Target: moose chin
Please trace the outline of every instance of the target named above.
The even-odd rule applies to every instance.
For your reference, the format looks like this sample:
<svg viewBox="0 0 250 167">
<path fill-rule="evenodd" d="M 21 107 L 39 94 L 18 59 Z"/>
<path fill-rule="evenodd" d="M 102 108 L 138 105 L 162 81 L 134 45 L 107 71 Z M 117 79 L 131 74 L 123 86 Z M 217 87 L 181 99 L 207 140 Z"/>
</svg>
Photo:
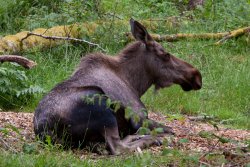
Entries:
<svg viewBox="0 0 250 167">
<path fill-rule="evenodd" d="M 101 53 L 94 53 L 84 56 L 81 60 L 79 66 L 70 78 L 58 84 L 41 100 L 35 112 L 34 119 L 34 130 L 36 135 L 44 142 L 49 135 L 53 143 L 59 143 L 65 146 L 76 147 L 83 146 L 90 142 L 103 142 L 107 143 L 107 148 L 111 154 L 119 154 L 128 151 L 133 151 L 138 147 L 142 148 L 153 144 L 159 141 L 159 137 L 148 135 L 141 136 L 136 133 L 141 126 L 146 122 L 150 130 L 157 128 L 162 128 L 162 134 L 168 134 L 173 135 L 174 133 L 171 127 L 168 127 L 149 119 L 145 106 L 139 98 L 153 85 L 157 88 L 165 88 L 175 84 L 180 85 L 184 91 L 199 90 L 202 86 L 202 78 L 200 72 L 194 67 L 188 63 L 175 57 L 169 53 L 158 43 L 150 36 L 145 27 L 135 20 L 130 19 L 131 32 L 137 41 L 127 46 L 116 56 L 108 56 Z M 119 105 L 109 105 L 110 101 Z M 126 113 L 129 109 L 130 113 Z"/>
</svg>

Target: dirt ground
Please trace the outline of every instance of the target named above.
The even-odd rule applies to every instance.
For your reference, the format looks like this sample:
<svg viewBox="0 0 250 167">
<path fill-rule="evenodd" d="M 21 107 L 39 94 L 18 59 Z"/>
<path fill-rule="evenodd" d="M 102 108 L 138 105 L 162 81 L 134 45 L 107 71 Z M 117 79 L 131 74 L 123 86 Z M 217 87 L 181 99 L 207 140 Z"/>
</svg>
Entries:
<svg viewBox="0 0 250 167">
<path fill-rule="evenodd" d="M 170 119 L 158 113 L 149 112 L 149 116 L 150 118 L 173 128 L 176 134 L 175 136 L 168 138 L 168 140 L 171 140 L 169 148 L 176 148 L 180 150 L 187 151 L 193 151 L 201 154 L 200 161 L 204 161 L 204 164 L 209 163 L 206 159 L 205 156 L 209 154 L 215 154 L 222 155 L 233 165 L 239 166 L 249 164 L 250 162 L 249 142 L 250 138 L 250 131 L 248 130 L 231 129 L 220 125 L 215 125 L 208 121 L 204 121 L 204 119 L 196 118 L 185 116 L 182 118 L 174 119 Z M 18 151 L 22 151 L 22 147 L 25 142 L 34 142 L 35 137 L 33 130 L 33 113 L 0 112 L 0 148 Z M 153 146 L 149 148 L 154 154 L 163 150 L 162 146 Z"/>
</svg>

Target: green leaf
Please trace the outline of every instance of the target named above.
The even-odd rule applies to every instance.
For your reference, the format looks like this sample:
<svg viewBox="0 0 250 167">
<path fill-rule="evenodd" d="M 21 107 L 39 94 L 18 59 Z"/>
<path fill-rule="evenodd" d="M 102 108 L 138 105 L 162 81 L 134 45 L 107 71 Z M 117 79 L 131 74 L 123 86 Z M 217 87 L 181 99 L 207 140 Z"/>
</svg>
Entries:
<svg viewBox="0 0 250 167">
<path fill-rule="evenodd" d="M 4 135 L 4 136 L 8 135 L 9 131 L 7 128 L 0 128 L 0 133 L 1 131 Z"/>
<path fill-rule="evenodd" d="M 179 143 L 188 143 L 190 141 L 186 138 L 183 138 L 179 140 Z"/>
<path fill-rule="evenodd" d="M 20 132 L 18 128 L 11 124 L 8 124 L 6 127 L 11 129 L 13 131 L 19 134 L 20 134 Z"/>
<path fill-rule="evenodd" d="M 6 76 L 4 75 L 7 75 L 7 72 L 6 68 L 1 67 L 0 70 L 0 76 L 2 75 Z"/>
<path fill-rule="evenodd" d="M 52 141 L 51 136 L 47 135 L 46 136 L 45 142 L 49 145 L 47 146 L 51 146 L 52 145 Z"/>
<path fill-rule="evenodd" d="M 144 127 L 140 127 L 138 131 L 138 134 L 143 135 L 150 134 L 150 130 L 149 129 Z"/>
<path fill-rule="evenodd" d="M 31 154 L 35 152 L 36 152 L 36 146 L 34 144 L 30 144 L 24 143 L 22 149 L 24 153 Z"/>
<path fill-rule="evenodd" d="M 109 109 L 112 103 L 111 99 L 109 98 L 108 97 L 106 101 L 106 105 Z"/>
<path fill-rule="evenodd" d="M 130 119 L 132 117 L 133 113 L 132 109 L 130 107 L 126 107 L 125 110 L 125 117 L 126 119 Z"/>
<path fill-rule="evenodd" d="M 158 135 L 158 134 L 163 132 L 163 128 L 156 128 L 151 131 L 151 135 L 154 136 Z"/>
<path fill-rule="evenodd" d="M 121 107 L 121 106 L 120 102 L 116 102 L 115 105 L 114 112 L 117 112 Z"/>
<path fill-rule="evenodd" d="M 163 128 L 155 128 L 154 130 L 158 133 L 163 133 L 163 131 L 164 133 Z"/>
</svg>

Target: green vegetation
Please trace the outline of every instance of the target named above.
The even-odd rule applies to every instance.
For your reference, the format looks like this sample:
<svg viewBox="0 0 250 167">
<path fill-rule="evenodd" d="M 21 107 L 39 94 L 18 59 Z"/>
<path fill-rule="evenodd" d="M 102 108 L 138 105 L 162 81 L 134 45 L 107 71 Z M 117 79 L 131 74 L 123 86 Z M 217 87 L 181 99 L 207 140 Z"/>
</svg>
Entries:
<svg viewBox="0 0 250 167">
<path fill-rule="evenodd" d="M 188 1 L 136 0 L 96 0 L 92 1 L 78 0 L 60 0 L 52 1 L 46 0 L 38 1 L 24 0 L 20 1 L 12 0 L 0 0 L 0 35 L 14 34 L 22 30 L 31 30 L 39 27 L 43 28 L 79 22 L 93 21 L 102 19 L 111 22 L 115 19 L 128 19 L 132 17 L 139 20 L 148 18 L 163 19 L 169 17 L 176 16 L 174 23 L 155 32 L 160 34 L 185 33 L 216 32 L 226 31 L 250 25 L 250 2 L 246 0 L 237 1 L 231 0 L 212 1 L 207 0 L 204 6 L 199 6 L 196 10 L 183 12 Z M 228 40 L 220 46 L 213 46 L 214 40 L 208 41 L 202 40 L 188 41 L 181 41 L 174 43 L 162 43 L 166 50 L 178 57 L 184 59 L 200 69 L 203 77 L 203 87 L 200 91 L 184 93 L 179 86 L 174 86 L 161 90 L 155 95 L 152 87 L 142 98 L 149 110 L 157 111 L 166 115 L 171 114 L 205 115 L 214 116 L 217 121 L 231 127 L 250 129 L 250 56 L 250 35 Z M 26 72 L 20 67 L 7 63 L 0 65 L 0 110 L 10 109 L 33 112 L 37 104 L 44 94 L 54 87 L 57 83 L 69 77 L 78 64 L 81 57 L 87 53 L 100 50 L 86 45 L 66 43 L 58 47 L 40 51 L 35 48 L 21 54 L 37 62 L 37 67 Z M 161 155 L 154 155 L 153 160 L 151 153 L 124 157 L 97 160 L 91 159 L 81 160 L 71 152 L 57 151 L 49 151 L 45 149 L 37 153 L 28 154 L 24 153 L 12 154 L 8 152 L 1 153 L 0 160 L 0 166 L 111 166 L 138 166 L 163 165 L 171 162 L 186 166 L 198 165 L 197 156 L 189 156 L 185 153 L 177 151 L 166 151 Z M 112 55 L 125 46 L 123 32 L 129 31 L 129 27 L 112 26 L 102 29 L 92 38 L 86 36 L 86 40 L 97 42 Z M 8 73 L 3 70 L 8 69 Z M 5 92 L 10 92 L 7 96 Z"/>
<path fill-rule="evenodd" d="M 0 75 L 1 79 L 0 82 L 0 95 L 1 99 L 0 104 L 3 108 L 7 109 L 24 105 L 28 105 L 30 99 L 34 97 L 31 95 L 33 95 L 37 93 L 42 93 L 44 92 L 42 88 L 38 86 L 34 85 L 29 81 L 27 76 L 26 76 L 25 72 L 18 69 L 20 67 L 13 66 L 15 65 L 10 65 L 4 64 L 4 65 L 0 67 Z"/>
<path fill-rule="evenodd" d="M 250 124 L 249 120 L 250 115 L 249 111 L 250 105 L 250 96 L 249 94 L 250 90 L 249 79 L 250 81 L 249 66 L 250 57 L 249 59 L 250 48 L 245 42 L 239 40 L 237 41 L 231 41 L 221 46 L 207 46 L 214 41 L 191 41 L 174 43 L 174 48 L 167 48 L 174 54 L 195 65 L 200 69 L 203 76 L 203 88 L 197 92 L 183 92 L 179 86 L 175 86 L 169 89 L 161 90 L 157 96 L 153 96 L 153 91 L 149 91 L 143 98 L 150 109 L 160 111 L 163 113 L 176 113 L 189 114 L 208 115 L 217 117 L 222 120 L 229 120 L 224 122 L 238 127 L 250 129 Z"/>
<path fill-rule="evenodd" d="M 31 167 L 35 166 L 40 167 L 48 166 L 53 167 L 58 166 L 62 167 L 75 166 L 87 167 L 92 166 L 96 167 L 111 166 L 124 166 L 128 167 L 139 166 L 137 167 L 144 166 L 154 166 L 172 164 L 180 165 L 185 166 L 183 165 L 193 166 L 198 165 L 198 157 L 194 156 L 190 156 L 177 150 L 165 150 L 162 155 L 158 155 L 152 160 L 152 153 L 145 153 L 142 155 L 127 155 L 123 157 L 118 157 L 112 156 L 107 159 L 107 158 L 94 159 L 94 157 L 88 156 L 84 157 L 84 159 L 79 159 L 80 155 L 77 156 L 71 152 L 67 152 L 61 151 L 59 155 L 58 152 L 46 151 L 41 152 L 43 153 L 35 154 L 13 154 L 7 153 L 3 154 L 0 158 L 0 166 L 14 166 L 27 167 Z M 183 156 L 185 158 L 180 158 Z"/>
</svg>

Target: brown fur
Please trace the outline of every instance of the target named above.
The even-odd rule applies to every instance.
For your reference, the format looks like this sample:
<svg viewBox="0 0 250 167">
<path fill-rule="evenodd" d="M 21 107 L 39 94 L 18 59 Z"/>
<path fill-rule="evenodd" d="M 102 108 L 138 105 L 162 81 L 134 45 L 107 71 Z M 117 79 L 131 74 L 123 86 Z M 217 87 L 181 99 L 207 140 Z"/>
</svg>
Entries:
<svg viewBox="0 0 250 167">
<path fill-rule="evenodd" d="M 152 84 L 158 89 L 171 86 L 173 84 L 179 84 L 185 91 L 201 89 L 202 81 L 200 72 L 191 65 L 177 58 L 165 51 L 161 45 L 152 39 L 143 26 L 137 22 L 132 20 L 131 23 L 131 30 L 134 36 L 138 41 L 131 44 L 126 47 L 116 56 L 110 56 L 99 53 L 90 54 L 82 58 L 78 68 L 69 79 L 59 84 L 40 102 L 35 114 L 34 123 L 35 133 L 43 137 L 55 133 L 53 128 L 57 122 L 60 131 L 55 135 L 60 138 L 62 131 L 67 127 L 67 131 L 73 140 L 83 140 L 92 141 L 104 137 L 112 153 L 116 154 L 125 149 L 133 150 L 138 146 L 143 146 L 146 144 L 151 144 L 155 141 L 152 136 L 148 136 L 139 141 L 132 141 L 134 137 L 122 141 L 120 139 L 119 133 L 127 135 L 136 132 L 142 125 L 144 121 L 149 121 L 148 128 L 152 130 L 159 127 L 163 128 L 163 132 L 173 134 L 172 129 L 155 122 L 148 119 L 145 107 L 140 98 Z M 120 101 L 121 107 L 115 114 L 105 106 L 105 100 L 102 105 L 95 104 L 91 105 L 82 103 L 82 97 L 95 93 L 107 95 L 113 101 Z M 125 119 L 125 108 L 130 107 L 138 118 L 138 121 L 133 117 Z M 91 110 L 106 110 L 102 113 L 95 112 L 95 118 L 91 118 Z M 81 134 L 88 134 L 83 136 Z"/>
</svg>

